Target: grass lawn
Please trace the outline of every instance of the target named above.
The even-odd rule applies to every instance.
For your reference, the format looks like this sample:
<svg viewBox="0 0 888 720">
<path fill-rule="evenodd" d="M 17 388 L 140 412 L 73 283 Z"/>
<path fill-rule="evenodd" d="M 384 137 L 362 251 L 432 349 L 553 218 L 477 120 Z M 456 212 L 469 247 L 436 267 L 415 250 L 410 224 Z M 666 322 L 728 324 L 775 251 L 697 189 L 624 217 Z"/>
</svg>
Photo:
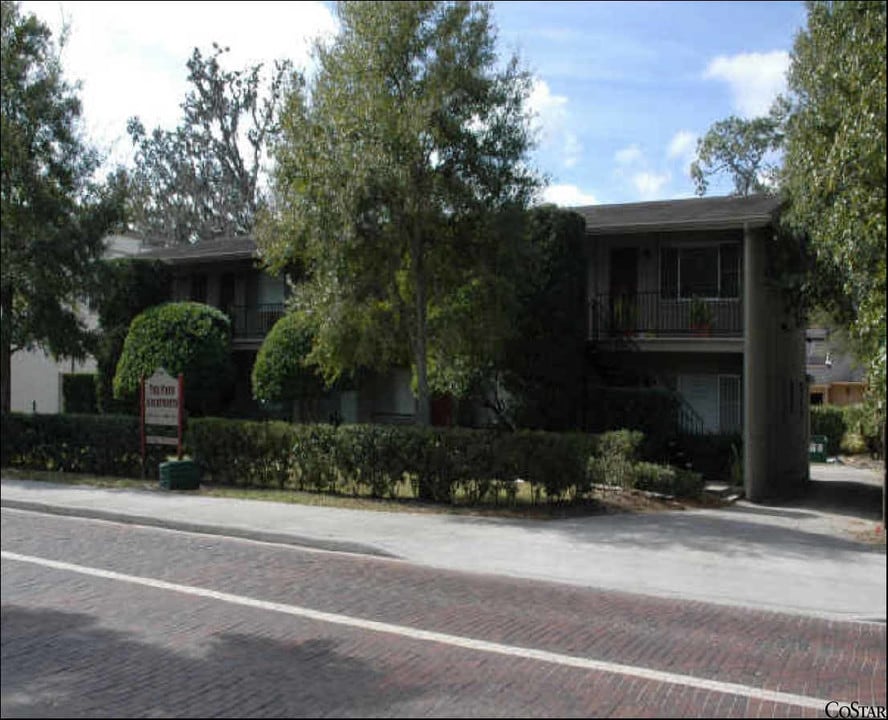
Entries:
<svg viewBox="0 0 888 720">
<path fill-rule="evenodd" d="M 497 502 L 470 503 L 458 497 L 454 504 L 440 504 L 421 501 L 414 497 L 409 483 L 403 483 L 397 499 L 383 499 L 340 494 L 309 492 L 290 489 L 263 489 L 202 484 L 198 491 L 184 491 L 207 497 L 219 497 L 388 512 L 441 513 L 546 519 L 607 514 L 617 512 L 644 512 L 683 509 L 687 507 L 713 506 L 718 501 L 708 500 L 681 501 L 654 497 L 635 490 L 595 490 L 587 497 L 577 502 L 561 503 L 533 502 L 529 483 L 520 484 L 513 504 L 501 495 Z M 112 489 L 130 489 L 157 492 L 170 492 L 160 488 L 158 481 L 72 473 L 5 468 L 2 475 L 3 479 L 20 479 Z"/>
</svg>

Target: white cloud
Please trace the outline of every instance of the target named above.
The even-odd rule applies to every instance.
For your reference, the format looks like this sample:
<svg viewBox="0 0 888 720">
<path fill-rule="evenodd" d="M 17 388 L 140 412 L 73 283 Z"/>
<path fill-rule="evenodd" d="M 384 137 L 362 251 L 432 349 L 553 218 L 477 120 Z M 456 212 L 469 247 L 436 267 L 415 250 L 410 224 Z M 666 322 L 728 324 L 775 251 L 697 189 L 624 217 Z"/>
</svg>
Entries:
<svg viewBox="0 0 888 720">
<path fill-rule="evenodd" d="M 615 154 L 614 158 L 617 163 L 624 166 L 628 165 L 641 163 L 644 159 L 644 155 L 638 144 L 633 144 L 625 148 L 618 150 Z"/>
<path fill-rule="evenodd" d="M 754 117 L 767 114 L 771 104 L 778 94 L 786 89 L 786 73 L 789 66 L 789 54 L 784 51 L 774 51 L 769 53 L 750 53 L 731 56 L 720 56 L 711 61 L 703 76 L 708 79 L 714 78 L 727 82 L 731 88 L 735 109 L 745 117 Z"/>
<path fill-rule="evenodd" d="M 565 207 L 580 206 L 597 204 L 599 202 L 594 195 L 590 193 L 586 193 L 577 186 L 572 184 L 549 185 L 543 193 L 543 201 Z"/>
<path fill-rule="evenodd" d="M 575 133 L 570 132 L 566 132 L 563 151 L 564 153 L 563 165 L 568 168 L 574 167 L 577 163 L 582 155 L 583 147 Z"/>
<path fill-rule="evenodd" d="M 138 115 L 148 129 L 158 125 L 171 128 L 177 123 L 187 87 L 186 62 L 196 46 L 205 55 L 211 54 L 212 42 L 231 49 L 224 62 L 231 69 L 263 61 L 269 68 L 275 59 L 290 58 L 299 69 L 307 66 L 313 37 L 332 37 L 338 25 L 331 11 L 321 2 L 277 3 L 254 1 L 249 6 L 239 3 L 157 2 L 70 2 L 52 3 L 24 2 L 23 10 L 34 13 L 55 30 L 59 29 L 63 15 L 70 25 L 69 41 L 62 54 L 67 79 L 82 80 L 81 98 L 89 137 L 105 149 L 114 148 L 114 156 L 130 156 L 130 143 L 125 131 L 127 118 Z"/>
<path fill-rule="evenodd" d="M 684 159 L 688 159 L 692 158 L 696 151 L 697 135 L 691 131 L 681 130 L 674 135 L 669 144 L 667 155 L 670 159 L 679 158 Z"/>
<path fill-rule="evenodd" d="M 633 176 L 633 184 L 643 200 L 648 200 L 657 199 L 660 195 L 662 188 L 670 181 L 671 176 L 668 172 L 660 175 L 650 172 L 641 172 Z"/>
<path fill-rule="evenodd" d="M 544 139 L 553 135 L 563 124 L 566 117 L 566 107 L 569 99 L 565 96 L 552 94 L 551 90 L 546 82 L 540 79 L 536 79 L 533 84 L 531 92 L 528 98 L 528 107 L 535 117 L 535 124 L 540 130 Z"/>
<path fill-rule="evenodd" d="M 583 147 L 576 132 L 570 129 L 570 118 L 568 108 L 568 96 L 553 94 L 548 84 L 543 79 L 535 79 L 528 101 L 528 108 L 533 115 L 532 126 L 538 134 L 541 147 L 553 150 L 559 154 L 561 164 L 569 169 L 578 163 L 582 154 Z"/>
</svg>

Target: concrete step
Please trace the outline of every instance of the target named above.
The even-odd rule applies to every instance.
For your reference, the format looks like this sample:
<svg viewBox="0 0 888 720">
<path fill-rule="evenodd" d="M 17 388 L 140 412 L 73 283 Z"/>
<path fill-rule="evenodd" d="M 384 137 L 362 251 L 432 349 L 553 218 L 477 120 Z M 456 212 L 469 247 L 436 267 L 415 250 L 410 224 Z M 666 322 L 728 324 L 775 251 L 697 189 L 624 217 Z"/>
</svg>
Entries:
<svg viewBox="0 0 888 720">
<path fill-rule="evenodd" d="M 706 482 L 703 490 L 704 494 L 716 497 L 727 502 L 734 502 L 743 497 L 744 492 L 742 487 L 721 482 Z"/>
</svg>

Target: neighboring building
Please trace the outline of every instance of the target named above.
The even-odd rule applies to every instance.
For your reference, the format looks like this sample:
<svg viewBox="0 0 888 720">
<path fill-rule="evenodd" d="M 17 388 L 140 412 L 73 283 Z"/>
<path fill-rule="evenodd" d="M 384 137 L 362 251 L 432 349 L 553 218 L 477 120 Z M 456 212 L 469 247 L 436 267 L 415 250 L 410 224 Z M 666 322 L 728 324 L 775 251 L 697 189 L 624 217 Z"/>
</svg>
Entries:
<svg viewBox="0 0 888 720">
<path fill-rule="evenodd" d="M 810 382 L 809 387 L 810 401 L 811 405 L 822 405 L 826 404 L 845 405 L 863 402 L 865 389 L 864 372 L 834 339 L 830 330 L 825 328 L 809 328 L 806 332 L 806 367 Z"/>
<path fill-rule="evenodd" d="M 696 432 L 713 433 L 743 432 L 745 492 L 752 501 L 794 491 L 808 476 L 808 396 L 805 372 L 804 332 L 787 314 L 778 288 L 766 278 L 766 243 L 770 240 L 780 208 L 779 200 L 765 196 L 721 197 L 573 208 L 587 220 L 589 333 L 593 373 L 627 385 L 652 385 L 676 389 L 690 407 Z"/>
<path fill-rule="evenodd" d="M 11 360 L 11 393 L 10 404 L 12 412 L 55 414 L 64 411 L 62 387 L 64 374 L 96 372 L 96 362 L 91 356 L 82 361 L 66 360 L 56 360 L 41 349 L 13 353 Z M 104 258 L 109 259 L 134 256 L 140 252 L 141 245 L 138 239 L 120 234 L 107 237 Z M 84 321 L 91 330 L 97 327 L 97 316 L 85 309 Z"/>
</svg>

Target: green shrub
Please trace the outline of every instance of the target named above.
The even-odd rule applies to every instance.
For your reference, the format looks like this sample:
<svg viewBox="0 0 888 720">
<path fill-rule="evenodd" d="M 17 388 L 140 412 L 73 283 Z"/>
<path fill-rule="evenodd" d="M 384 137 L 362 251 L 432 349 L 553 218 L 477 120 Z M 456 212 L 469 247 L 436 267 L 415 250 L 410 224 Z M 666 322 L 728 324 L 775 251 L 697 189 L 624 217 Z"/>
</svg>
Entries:
<svg viewBox="0 0 888 720">
<path fill-rule="evenodd" d="M 115 397 L 122 398 L 138 393 L 140 378 L 149 376 L 162 366 L 173 378 L 181 372 L 185 377 L 186 408 L 192 413 L 203 414 L 222 409 L 234 378 L 230 355 L 231 322 L 221 311 L 201 303 L 181 302 L 151 307 L 133 320 L 126 338 L 113 383 Z"/>
<path fill-rule="evenodd" d="M 617 485 L 626 488 L 634 487 L 633 469 L 640 449 L 644 442 L 644 434 L 639 431 L 625 429 L 607 432 L 597 436 L 593 451 L 588 458 L 586 468 L 589 483 Z"/>
<path fill-rule="evenodd" d="M 840 443 L 840 449 L 843 454 L 852 455 L 868 453 L 869 449 L 866 438 L 859 433 L 849 431 L 844 434 Z"/>
<path fill-rule="evenodd" d="M 644 434 L 640 431 L 623 429 L 602 433 L 597 440 L 597 453 L 603 456 L 618 456 L 630 461 L 637 460 L 645 438 Z"/>
<path fill-rule="evenodd" d="M 860 454 L 868 452 L 877 455 L 882 455 L 881 440 L 882 429 L 879 415 L 871 403 L 860 403 L 840 407 L 845 420 L 846 431 L 840 443 L 840 449 L 847 454 Z"/>
<path fill-rule="evenodd" d="M 252 381 L 253 396 L 258 400 L 271 401 L 292 401 L 299 398 L 319 397 L 324 389 L 323 380 L 312 367 L 306 366 L 305 361 L 312 347 L 312 332 L 299 313 L 288 313 L 277 321 L 264 340 L 257 354 L 251 377 Z"/>
<path fill-rule="evenodd" d="M 98 413 L 97 402 L 97 374 L 62 374 L 63 412 L 71 414 L 94 414 Z"/>
<path fill-rule="evenodd" d="M 701 474 L 706 480 L 722 482 L 735 482 L 738 476 L 742 480 L 742 436 L 738 434 L 708 434 L 704 435 L 682 435 L 679 439 L 679 444 L 684 451 L 693 471 Z"/>
<path fill-rule="evenodd" d="M 93 415 L 26 415 L 13 413 L 2 417 L 2 465 L 28 469 L 84 473 L 139 478 L 141 473 L 141 453 L 138 418 L 129 416 Z M 145 477 L 157 477 L 157 465 L 165 459 L 170 449 L 149 445 Z"/>
<path fill-rule="evenodd" d="M 597 433 L 623 429 L 644 432 L 644 440 L 638 451 L 647 459 L 660 459 L 665 456 L 668 444 L 676 435 L 677 421 L 680 403 L 678 395 L 673 391 L 662 388 L 612 387 L 591 387 L 587 403 L 590 410 L 587 429 Z"/>
<path fill-rule="evenodd" d="M 433 502 L 478 502 L 515 489 L 513 481 L 520 478 L 532 484 L 537 498 L 543 494 L 551 501 L 582 494 L 586 488 L 586 461 L 594 446 L 591 435 L 522 431 L 514 433 L 458 428 L 419 428 L 411 426 L 364 425 L 294 425 L 202 418 L 190 420 L 186 445 L 209 479 L 217 483 L 297 488 L 303 490 L 395 497 L 402 482 L 411 481 L 416 497 Z"/>
<path fill-rule="evenodd" d="M 811 435 L 822 435 L 827 437 L 827 454 L 833 456 L 839 454 L 842 437 L 848 429 L 845 412 L 841 407 L 828 405 L 811 406 Z"/>
<path fill-rule="evenodd" d="M 699 497 L 704 487 L 704 481 L 701 473 L 645 462 L 638 462 L 633 469 L 634 483 L 636 488 L 643 490 L 681 497 Z"/>
<path fill-rule="evenodd" d="M 189 421 L 186 436 L 186 444 L 193 458 L 200 468 L 204 477 L 215 483 L 226 485 L 284 488 L 290 483 L 292 476 L 291 453 L 297 427 L 281 422 L 259 422 L 211 418 L 194 418 Z"/>
</svg>

